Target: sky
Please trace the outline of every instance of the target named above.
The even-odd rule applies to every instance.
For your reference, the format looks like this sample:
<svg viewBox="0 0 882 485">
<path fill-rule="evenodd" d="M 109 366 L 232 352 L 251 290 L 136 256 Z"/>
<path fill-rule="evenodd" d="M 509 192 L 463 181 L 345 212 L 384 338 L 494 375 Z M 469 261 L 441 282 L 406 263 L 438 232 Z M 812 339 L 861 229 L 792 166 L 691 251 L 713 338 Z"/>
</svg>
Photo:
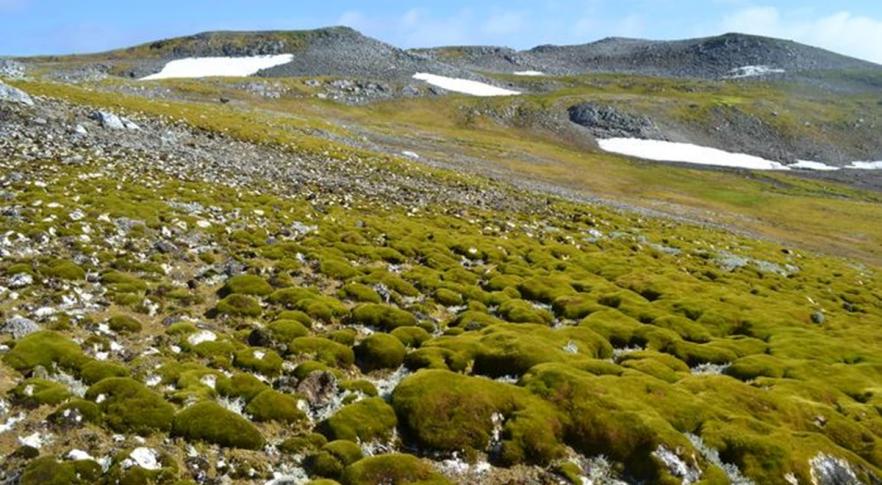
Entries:
<svg viewBox="0 0 882 485">
<path fill-rule="evenodd" d="M 0 55 L 64 54 L 102 51 L 164 38 L 212 30 L 272 30 L 305 29 L 333 25 L 348 25 L 368 35 L 404 48 L 446 45 L 487 44 L 524 48 L 545 44 L 579 44 L 611 36 L 635 37 L 669 40 L 713 35 L 729 32 L 743 32 L 791 39 L 882 64 L 882 0 L 551 0 L 465 1 L 461 0 L 371 1 L 337 0 L 309 1 L 293 0 L 0 0 Z"/>
</svg>

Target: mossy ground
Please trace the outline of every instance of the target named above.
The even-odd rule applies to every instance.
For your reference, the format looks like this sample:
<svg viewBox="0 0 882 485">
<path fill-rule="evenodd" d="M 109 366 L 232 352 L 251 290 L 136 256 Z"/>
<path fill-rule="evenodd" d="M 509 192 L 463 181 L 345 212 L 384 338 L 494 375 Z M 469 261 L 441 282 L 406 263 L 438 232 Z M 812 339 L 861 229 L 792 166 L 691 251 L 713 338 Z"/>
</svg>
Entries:
<svg viewBox="0 0 882 485">
<path fill-rule="evenodd" d="M 245 185 L 229 186 L 175 178 L 118 161 L 75 165 L 32 161 L 16 168 L 44 182 L 14 181 L 5 186 L 24 216 L 0 220 L 4 232 L 20 233 L 34 241 L 50 230 L 49 215 L 79 209 L 86 215 L 50 246 L 55 262 L 20 253 L 0 261 L 3 277 L 29 268 L 45 277 L 0 306 L 4 317 L 87 291 L 103 303 L 96 309 L 81 304 L 40 318 L 42 330 L 16 340 L 4 336 L 4 388 L 13 413 L 26 410 L 33 416 L 16 431 L 39 429 L 73 437 L 96 436 L 95 455 L 117 452 L 113 434 L 140 435 L 152 446 L 166 448 L 180 464 L 178 478 L 194 478 L 185 466 L 187 446 L 224 451 L 224 457 L 266 479 L 272 476 L 265 445 L 304 449 L 300 463 L 284 452 L 272 457 L 345 483 L 443 481 L 431 464 L 417 457 L 384 454 L 364 458 L 357 440 L 391 443 L 391 451 L 420 450 L 428 455 L 491 461 L 497 467 L 525 466 L 552 470 L 573 453 L 588 458 L 601 454 L 620 464 L 629 477 L 666 483 L 677 479 L 653 452 L 662 446 L 695 463 L 710 481 L 720 469 L 699 453 L 688 436 L 696 436 L 757 483 L 779 483 L 789 474 L 806 483 L 811 477 L 809 461 L 820 452 L 848 461 L 861 479 L 882 475 L 882 341 L 878 340 L 882 306 L 878 268 L 696 226 L 551 199 L 543 209 L 492 211 L 456 204 L 414 208 L 324 195 L 312 197 Z M 19 465 L 38 480 L 66 480 L 73 465 L 59 460 L 73 447 L 58 439 L 41 450 L 44 457 Z M 304 412 L 316 374 L 333 381 L 341 405 L 328 415 Z M 156 252 L 151 245 L 162 233 L 199 244 L 179 253 Z M 75 407 L 88 417 L 73 427 L 62 415 Z M 392 392 L 383 380 L 412 371 Z M 317 229 L 292 237 L 294 223 L 313 225 Z M 125 252 L 112 241 L 127 226 Z M 303 438 L 320 430 L 331 444 Z M 746 259 L 744 265 L 726 266 L 732 254 Z M 81 400 L 73 383 L 90 386 Z M 75 261 L 88 278 L 61 261 Z M 0 441 L 4 455 L 16 444 Z"/>
</svg>

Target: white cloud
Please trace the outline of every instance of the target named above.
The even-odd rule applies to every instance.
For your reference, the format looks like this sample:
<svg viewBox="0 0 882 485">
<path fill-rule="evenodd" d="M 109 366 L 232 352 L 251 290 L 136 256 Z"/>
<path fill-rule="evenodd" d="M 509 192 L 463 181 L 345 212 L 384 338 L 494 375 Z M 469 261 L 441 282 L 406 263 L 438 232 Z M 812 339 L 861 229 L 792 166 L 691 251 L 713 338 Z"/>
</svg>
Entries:
<svg viewBox="0 0 882 485">
<path fill-rule="evenodd" d="M 739 10 L 724 18 L 721 24 L 722 30 L 729 32 L 739 32 L 791 39 L 844 54 L 876 62 L 882 64 L 882 20 L 855 15 L 847 11 L 843 11 L 820 17 L 810 17 L 799 11 L 783 12 L 776 7 L 765 6 L 746 8 Z"/>
</svg>

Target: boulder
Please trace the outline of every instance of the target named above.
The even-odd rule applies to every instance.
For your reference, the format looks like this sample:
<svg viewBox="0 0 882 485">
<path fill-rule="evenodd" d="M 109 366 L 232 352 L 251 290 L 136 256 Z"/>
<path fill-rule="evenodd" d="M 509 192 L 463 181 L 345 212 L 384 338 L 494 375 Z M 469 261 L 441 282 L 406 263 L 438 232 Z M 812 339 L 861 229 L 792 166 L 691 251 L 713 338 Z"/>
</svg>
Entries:
<svg viewBox="0 0 882 485">
<path fill-rule="evenodd" d="M 6 321 L 0 329 L 3 333 L 12 335 L 14 339 L 19 339 L 25 336 L 40 330 L 39 325 L 32 320 L 19 316 L 14 316 Z"/>
<path fill-rule="evenodd" d="M 0 81 L 0 102 L 7 102 L 21 104 L 29 106 L 33 106 L 34 102 L 28 94 L 21 90 L 3 83 L 4 82 Z"/>
</svg>

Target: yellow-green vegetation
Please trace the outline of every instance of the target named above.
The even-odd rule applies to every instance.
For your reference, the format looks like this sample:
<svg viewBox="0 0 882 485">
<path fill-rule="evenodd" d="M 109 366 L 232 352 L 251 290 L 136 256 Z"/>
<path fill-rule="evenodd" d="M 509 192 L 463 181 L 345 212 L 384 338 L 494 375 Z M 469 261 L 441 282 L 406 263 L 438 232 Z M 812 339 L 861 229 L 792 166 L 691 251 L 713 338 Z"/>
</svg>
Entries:
<svg viewBox="0 0 882 485">
<path fill-rule="evenodd" d="M 263 447 L 265 441 L 259 430 L 246 419 L 228 410 L 213 402 L 202 402 L 193 405 L 181 411 L 175 416 L 171 431 L 173 435 L 196 441 L 203 441 L 227 447 L 249 449 L 259 449 Z"/>
<path fill-rule="evenodd" d="M 85 395 L 86 399 L 96 402 L 103 415 L 104 420 L 110 428 L 118 432 L 128 432 L 140 434 L 147 434 L 159 431 L 168 431 L 171 427 L 174 410 L 174 406 L 164 400 L 162 396 L 150 390 L 139 382 L 129 378 L 116 377 L 103 379 L 89 388 Z"/>
<path fill-rule="evenodd" d="M 429 465 L 410 455 L 396 454 L 389 454 L 365 458 L 354 463 L 346 468 L 341 479 L 342 483 L 348 485 L 367 485 L 379 483 L 385 483 L 398 485 L 402 484 L 416 483 L 428 485 L 441 485 L 451 483 L 438 473 Z"/>
<path fill-rule="evenodd" d="M 387 441 L 397 423 L 395 412 L 382 398 L 368 398 L 345 406 L 333 416 L 320 425 L 324 434 L 331 440 L 345 440 L 367 442 L 376 440 Z"/>
<path fill-rule="evenodd" d="M 42 185 L 12 180 L 4 187 L 24 215 L 0 219 L 3 232 L 37 238 L 48 231 L 47 209 L 53 202 L 86 215 L 52 243 L 52 261 L 24 252 L 2 258 L 0 275 L 39 274 L 14 300 L 0 302 L 4 318 L 52 304 L 58 311 L 40 314 L 39 330 L 19 338 L 3 335 L 8 404 L 76 440 L 87 434 L 103 444 L 119 433 L 136 433 L 182 460 L 191 444 L 202 453 L 219 453 L 268 481 L 277 466 L 302 466 L 313 477 L 348 483 L 446 483 L 428 461 L 453 457 L 578 478 L 588 472 L 564 460 L 606 456 L 626 477 L 651 483 L 683 482 L 663 458 L 673 456 L 699 471 L 706 483 L 721 483 L 733 468 L 757 483 L 812 482 L 814 458 L 824 455 L 844 462 L 859 480 L 870 483 L 882 476 L 882 292 L 882 279 L 870 256 L 864 265 L 715 229 L 555 199 L 493 210 L 455 202 L 416 206 L 315 192 L 278 193 L 258 185 L 203 182 L 117 161 L 75 164 L 29 160 L 15 169 L 41 176 Z M 764 195 L 768 182 L 728 173 L 659 170 L 601 158 L 579 166 L 580 175 L 609 162 L 612 192 L 645 177 L 649 193 L 668 181 L 697 207 L 732 207 L 746 194 L 763 198 L 745 205 L 743 215 L 788 213 L 773 230 L 790 231 L 797 218 L 826 214 L 814 227 L 802 226 L 792 237 L 863 221 L 875 232 L 876 201 L 864 193 L 788 179 L 788 186 Z M 251 126 L 254 119 L 213 109 L 197 116 L 196 105 L 174 103 L 193 126 L 269 143 L 293 144 L 299 135 L 274 139 L 280 125 Z M 44 456 L 21 465 L 23 483 L 76 483 L 75 461 L 58 461 L 73 445 L 58 439 L 40 449 Z M 111 102 L 85 89 L 30 84 L 35 91 L 98 104 Z M 474 144 L 496 128 L 448 126 L 463 144 Z M 398 122 L 432 106 L 432 101 L 401 102 Z M 164 232 L 179 240 L 179 253 L 149 250 Z M 737 193 L 728 202 L 698 197 L 723 186 Z M 536 135 L 524 135 L 511 150 L 551 150 L 546 146 L 526 147 Z M 365 457 L 361 446 L 376 445 L 395 453 Z M 89 294 L 99 305 L 72 304 L 71 295 Z M 136 109 L 139 100 L 122 97 L 112 105 Z M 155 114 L 171 108 L 145 102 L 144 112 Z M 194 478 L 183 465 L 170 473 L 183 480 Z M 84 418 L 78 428 L 65 418 L 75 411 Z M 575 161 L 577 152 L 561 147 L 557 155 Z M 91 385 L 82 400 L 75 391 L 80 384 Z M 871 256 L 876 252 L 862 243 L 852 247 Z M 292 234 L 296 223 L 316 229 Z M 396 106 L 373 106 L 364 111 L 383 112 Z M 456 183 L 470 183 L 467 177 L 448 176 Z M 831 210 L 812 206 L 820 197 Z M 838 216 L 855 207 L 858 215 Z"/>
</svg>

